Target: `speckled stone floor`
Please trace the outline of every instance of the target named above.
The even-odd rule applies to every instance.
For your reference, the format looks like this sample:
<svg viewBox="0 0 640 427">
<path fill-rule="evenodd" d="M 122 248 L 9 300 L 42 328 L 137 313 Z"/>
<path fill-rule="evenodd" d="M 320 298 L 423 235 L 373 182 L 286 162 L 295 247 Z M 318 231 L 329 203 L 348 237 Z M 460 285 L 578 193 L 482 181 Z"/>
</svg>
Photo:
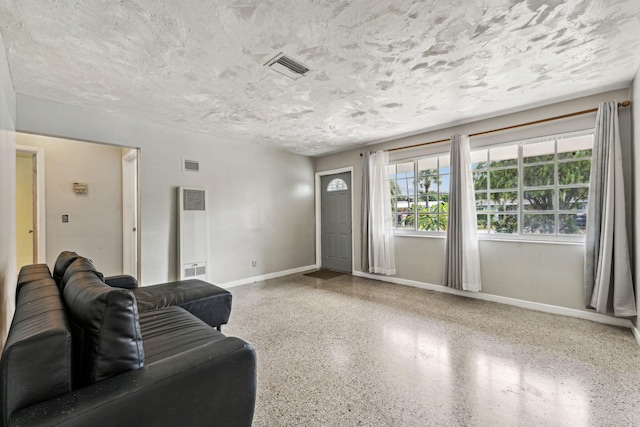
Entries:
<svg viewBox="0 0 640 427">
<path fill-rule="evenodd" d="M 258 356 L 258 388 L 254 426 L 623 426 L 640 425 L 640 348 L 629 330 L 577 319 L 537 312 L 504 305 L 343 275 L 329 281 L 296 275 L 233 288 L 233 308 L 229 324 L 222 328 L 225 334 L 239 336 L 253 344 Z"/>
</svg>

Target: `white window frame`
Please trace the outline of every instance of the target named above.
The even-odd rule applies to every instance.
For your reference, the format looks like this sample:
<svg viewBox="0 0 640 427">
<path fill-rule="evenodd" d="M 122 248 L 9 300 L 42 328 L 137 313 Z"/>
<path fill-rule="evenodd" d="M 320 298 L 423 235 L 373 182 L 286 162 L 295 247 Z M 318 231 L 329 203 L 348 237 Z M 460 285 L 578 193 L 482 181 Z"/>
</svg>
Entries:
<svg viewBox="0 0 640 427">
<path fill-rule="evenodd" d="M 558 234 L 559 216 L 563 214 L 575 214 L 575 211 L 561 210 L 559 204 L 559 191 L 564 188 L 589 187 L 588 183 L 582 184 L 560 185 L 558 175 L 559 171 L 558 164 L 567 163 L 577 160 L 558 159 L 557 152 L 557 146 L 558 140 L 595 134 L 593 129 L 575 131 L 531 138 L 472 147 L 471 152 L 506 146 L 517 145 L 517 154 L 518 186 L 512 190 L 517 191 L 518 201 L 518 209 L 512 212 L 517 213 L 518 229 L 516 234 L 494 233 L 478 230 L 478 239 L 483 240 L 516 241 L 530 241 L 552 243 L 581 244 L 585 242 L 585 235 Z M 523 233 L 525 213 L 536 213 L 536 211 L 525 211 L 523 202 L 524 188 L 523 182 L 525 166 L 531 166 L 539 164 L 554 164 L 554 184 L 547 186 L 529 186 L 526 191 L 551 189 L 555 190 L 554 203 L 555 210 L 548 212 L 553 212 L 555 219 L 555 234 L 527 234 Z M 544 141 L 554 141 L 554 160 L 545 162 L 523 164 L 523 146 Z M 418 160 L 448 155 L 449 151 L 439 151 L 421 156 L 395 160 L 390 163 L 395 165 L 412 161 L 414 168 L 414 203 L 418 203 L 417 185 L 418 175 Z M 414 224 L 414 229 L 406 229 L 394 228 L 394 235 L 444 238 L 447 231 L 422 231 L 417 228 L 417 219 Z M 494 168 L 486 167 L 488 186 L 489 184 L 489 171 Z M 488 198 L 490 192 L 489 188 L 485 191 Z M 487 211 L 487 215 L 491 215 L 491 211 Z M 503 169 L 513 168 L 508 166 Z"/>
</svg>

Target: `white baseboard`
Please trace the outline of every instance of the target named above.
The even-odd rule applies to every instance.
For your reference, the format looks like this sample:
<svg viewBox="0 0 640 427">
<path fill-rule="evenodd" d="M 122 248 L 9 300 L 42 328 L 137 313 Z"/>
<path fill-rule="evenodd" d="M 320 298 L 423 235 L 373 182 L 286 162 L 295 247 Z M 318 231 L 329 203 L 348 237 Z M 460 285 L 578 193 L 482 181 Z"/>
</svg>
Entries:
<svg viewBox="0 0 640 427">
<path fill-rule="evenodd" d="M 602 323 L 634 329 L 634 334 L 640 345 L 640 332 L 635 328 L 630 320 L 626 319 L 617 318 L 601 314 L 556 306 L 506 297 L 483 293 L 478 293 L 458 290 L 444 286 L 387 276 L 383 276 L 357 271 L 353 271 L 352 275 L 367 278 L 402 285 L 452 294 L 472 298 L 505 304 L 549 313 L 562 315 L 589 320 Z"/>
<path fill-rule="evenodd" d="M 215 285 L 225 288 L 229 288 L 253 283 L 257 282 L 299 273 L 308 271 L 316 269 L 316 265 L 310 265 L 287 270 L 256 276 L 246 278 L 220 284 Z"/>
</svg>

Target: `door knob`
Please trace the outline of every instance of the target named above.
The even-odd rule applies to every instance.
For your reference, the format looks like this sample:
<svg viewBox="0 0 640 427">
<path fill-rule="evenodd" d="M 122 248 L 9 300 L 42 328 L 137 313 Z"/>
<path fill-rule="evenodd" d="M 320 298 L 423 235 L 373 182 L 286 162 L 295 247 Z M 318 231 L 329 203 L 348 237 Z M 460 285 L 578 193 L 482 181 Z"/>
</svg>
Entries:
<svg viewBox="0 0 640 427">
<path fill-rule="evenodd" d="M 29 233 L 33 233 L 33 230 L 29 230 L 28 234 Z"/>
</svg>

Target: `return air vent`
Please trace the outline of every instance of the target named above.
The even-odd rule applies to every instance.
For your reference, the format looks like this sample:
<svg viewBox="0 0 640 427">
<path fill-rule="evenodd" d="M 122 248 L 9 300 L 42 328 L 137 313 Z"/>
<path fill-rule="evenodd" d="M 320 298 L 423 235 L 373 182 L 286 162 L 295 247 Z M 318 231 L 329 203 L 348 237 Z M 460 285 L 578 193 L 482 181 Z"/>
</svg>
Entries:
<svg viewBox="0 0 640 427">
<path fill-rule="evenodd" d="M 187 211 L 205 211 L 205 192 L 202 190 L 184 189 L 183 198 L 183 209 Z"/>
<path fill-rule="evenodd" d="M 275 71 L 294 80 L 297 80 L 311 70 L 299 62 L 281 53 L 275 56 L 264 65 Z"/>
<path fill-rule="evenodd" d="M 197 161 L 184 159 L 183 161 L 183 165 L 182 170 L 185 171 L 195 172 L 199 172 L 199 162 Z"/>
</svg>

